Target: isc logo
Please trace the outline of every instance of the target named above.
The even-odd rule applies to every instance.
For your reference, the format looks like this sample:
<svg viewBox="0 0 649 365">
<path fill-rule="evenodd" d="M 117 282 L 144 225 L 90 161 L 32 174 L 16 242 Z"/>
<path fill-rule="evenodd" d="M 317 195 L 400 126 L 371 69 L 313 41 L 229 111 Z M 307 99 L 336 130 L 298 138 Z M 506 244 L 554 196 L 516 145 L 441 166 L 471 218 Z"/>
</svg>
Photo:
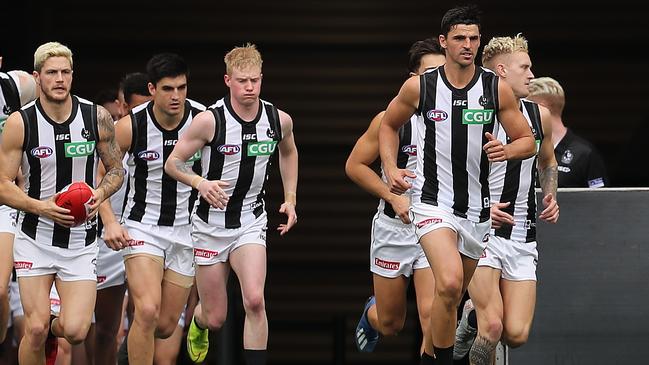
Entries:
<svg viewBox="0 0 649 365">
<path fill-rule="evenodd" d="M 158 159 L 159 157 L 159 153 L 155 151 L 140 151 L 137 156 L 141 159 L 147 161 L 153 161 Z"/>
<path fill-rule="evenodd" d="M 436 122 L 440 122 L 445 120 L 448 118 L 448 114 L 445 111 L 441 110 L 431 110 L 427 112 L 426 117 L 430 120 Z"/>
<path fill-rule="evenodd" d="M 177 141 L 178 140 L 164 140 L 164 144 L 162 145 L 167 146 L 172 146 L 176 145 Z"/>
<path fill-rule="evenodd" d="M 467 100 L 453 100 L 452 106 L 467 106 Z"/>
<path fill-rule="evenodd" d="M 272 155 L 275 150 L 277 142 L 275 141 L 265 141 L 261 142 L 248 144 L 247 156 L 253 156 Z"/>
<path fill-rule="evenodd" d="M 69 140 L 70 138 L 70 134 L 58 134 L 55 136 L 55 140 L 58 141 Z"/>
<path fill-rule="evenodd" d="M 65 143 L 64 148 L 65 152 L 65 156 L 71 158 L 88 156 L 93 154 L 95 150 L 95 141 L 89 141 L 87 142 L 77 142 Z"/>
<path fill-rule="evenodd" d="M 236 145 L 224 144 L 226 145 L 221 145 L 217 148 L 218 152 L 219 152 L 224 155 L 232 155 L 236 154 L 240 152 L 240 146 Z"/>
<path fill-rule="evenodd" d="M 256 140 L 257 138 L 257 137 L 256 133 L 245 133 L 247 134 L 243 134 L 242 139 L 245 141 Z"/>
<path fill-rule="evenodd" d="M 494 110 L 490 109 L 463 109 L 462 112 L 462 123 L 467 125 L 476 124 L 488 124 L 493 122 L 493 118 Z"/>
</svg>

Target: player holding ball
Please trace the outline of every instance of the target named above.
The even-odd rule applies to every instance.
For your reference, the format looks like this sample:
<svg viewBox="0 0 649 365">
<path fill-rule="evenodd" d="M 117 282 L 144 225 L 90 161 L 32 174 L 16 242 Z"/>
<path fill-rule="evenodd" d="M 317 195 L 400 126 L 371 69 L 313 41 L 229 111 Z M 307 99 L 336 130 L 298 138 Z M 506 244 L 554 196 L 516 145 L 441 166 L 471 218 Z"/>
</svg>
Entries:
<svg viewBox="0 0 649 365">
<path fill-rule="evenodd" d="M 19 347 L 19 364 L 44 364 L 44 348 L 47 364 L 53 363 L 56 355 L 56 337 L 64 337 L 71 345 L 84 341 L 90 326 L 96 295 L 96 276 L 95 269 L 97 252 L 95 215 L 100 204 L 114 193 L 122 184 L 124 175 L 120 152 L 114 138 L 113 120 L 109 112 L 102 107 L 70 94 L 72 79 L 72 53 L 68 47 L 56 42 L 42 44 L 35 52 L 33 74 L 40 92 L 39 98 L 10 115 L 6 122 L 0 149 L 0 202 L 20 211 L 14 242 L 14 259 L 25 317 L 25 332 Z M 54 281 L 61 300 L 61 309 L 59 317 L 50 318 L 49 292 Z M 96 168 L 100 158 L 107 171 L 99 185 L 95 184 Z M 13 183 L 20 167 L 25 181 L 24 191 Z M 69 205 L 69 209 L 56 205 L 57 198 L 62 206 Z"/>
</svg>

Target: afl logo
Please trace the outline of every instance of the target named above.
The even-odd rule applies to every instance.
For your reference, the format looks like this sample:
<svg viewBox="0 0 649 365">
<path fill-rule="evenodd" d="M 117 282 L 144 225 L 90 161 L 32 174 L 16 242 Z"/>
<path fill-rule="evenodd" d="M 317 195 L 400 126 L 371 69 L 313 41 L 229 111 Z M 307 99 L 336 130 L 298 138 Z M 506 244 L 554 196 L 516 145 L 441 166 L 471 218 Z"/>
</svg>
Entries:
<svg viewBox="0 0 649 365">
<path fill-rule="evenodd" d="M 431 110 L 426 113 L 426 117 L 430 120 L 436 122 L 440 122 L 445 120 L 448 118 L 448 114 L 444 111 L 440 110 Z"/>
<path fill-rule="evenodd" d="M 240 146 L 236 145 L 231 145 L 227 144 L 225 145 L 220 145 L 217 150 L 222 154 L 225 155 L 232 155 L 236 154 L 240 152 Z"/>
<path fill-rule="evenodd" d="M 410 156 L 417 156 L 417 146 L 415 145 L 403 145 L 401 149 L 402 152 Z"/>
<path fill-rule="evenodd" d="M 141 159 L 147 161 L 151 161 L 156 160 L 160 157 L 158 152 L 154 151 L 140 151 L 137 156 Z"/>
<path fill-rule="evenodd" d="M 40 146 L 32 149 L 31 152 L 32 156 L 36 157 L 37 158 L 46 158 L 52 155 L 54 153 L 53 152 L 52 148 L 45 146 Z"/>
</svg>

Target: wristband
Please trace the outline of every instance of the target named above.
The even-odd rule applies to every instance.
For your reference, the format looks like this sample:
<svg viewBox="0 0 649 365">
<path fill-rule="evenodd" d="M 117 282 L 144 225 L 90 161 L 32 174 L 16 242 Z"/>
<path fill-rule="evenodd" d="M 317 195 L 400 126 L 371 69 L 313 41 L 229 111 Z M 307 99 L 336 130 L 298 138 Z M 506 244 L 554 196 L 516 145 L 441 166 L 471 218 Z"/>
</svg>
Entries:
<svg viewBox="0 0 649 365">
<path fill-rule="evenodd" d="M 290 192 L 290 191 L 285 193 L 285 202 L 293 204 L 295 207 L 296 203 L 296 193 L 294 192 Z"/>
<path fill-rule="evenodd" d="M 201 176 L 196 176 L 192 179 L 191 183 L 191 187 L 198 190 L 198 187 L 203 180 L 206 180 Z"/>
</svg>

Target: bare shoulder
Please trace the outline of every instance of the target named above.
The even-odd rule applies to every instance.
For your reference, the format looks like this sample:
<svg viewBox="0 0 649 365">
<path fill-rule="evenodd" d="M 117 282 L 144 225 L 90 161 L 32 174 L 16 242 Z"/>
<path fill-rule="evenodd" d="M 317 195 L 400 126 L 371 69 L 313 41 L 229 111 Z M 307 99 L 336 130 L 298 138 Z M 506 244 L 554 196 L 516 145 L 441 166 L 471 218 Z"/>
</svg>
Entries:
<svg viewBox="0 0 649 365">
<path fill-rule="evenodd" d="M 18 112 L 14 112 L 6 119 L 3 128 L 2 133 L 2 137 L 0 140 L 5 151 L 14 148 L 22 148 L 23 143 L 24 139 L 24 125 L 22 115 Z"/>
<path fill-rule="evenodd" d="M 292 129 L 293 123 L 292 117 L 287 113 L 279 109 L 278 110 L 278 111 L 280 122 L 282 129 L 286 129 L 287 128 Z"/>
</svg>

